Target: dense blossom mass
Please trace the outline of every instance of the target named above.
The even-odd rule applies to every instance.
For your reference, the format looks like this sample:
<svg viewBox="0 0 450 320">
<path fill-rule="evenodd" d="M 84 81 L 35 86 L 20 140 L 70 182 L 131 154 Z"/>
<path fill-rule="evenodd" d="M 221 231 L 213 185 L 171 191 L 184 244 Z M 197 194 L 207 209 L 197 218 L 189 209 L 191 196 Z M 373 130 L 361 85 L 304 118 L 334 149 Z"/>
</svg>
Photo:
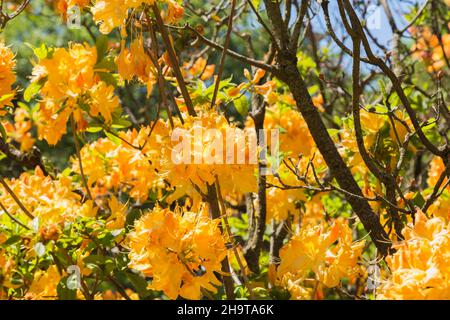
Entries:
<svg viewBox="0 0 450 320">
<path fill-rule="evenodd" d="M 233 1 L 129 0 L 41 0 L 35 1 L 1 1 L 0 13 L 0 300 L 192 299 L 450 299 L 450 151 L 449 143 L 450 1 L 431 1 L 398 7 L 383 6 L 394 38 L 386 44 L 370 32 L 365 4 L 346 1 L 334 2 L 336 21 L 330 19 L 331 2 L 297 1 Z M 409 21 L 405 27 L 396 24 L 400 21 Z"/>
<path fill-rule="evenodd" d="M 393 272 L 380 289 L 379 299 L 428 299 L 433 300 L 450 298 L 448 268 L 450 247 L 449 224 L 443 219 L 438 217 L 432 218 L 428 218 L 422 212 L 418 212 L 416 216 L 416 221 L 411 227 L 404 230 L 405 241 L 397 246 L 397 251 L 393 256 L 388 258 L 388 264 Z"/>
<path fill-rule="evenodd" d="M 16 64 L 14 54 L 9 47 L 7 47 L 4 42 L 0 42 L 0 99 L 0 114 L 4 115 L 7 112 L 4 110 L 6 106 L 11 106 L 11 102 L 15 95 L 13 88 L 16 78 L 14 71 L 15 65 Z"/>
<path fill-rule="evenodd" d="M 130 260 L 130 267 L 140 271 L 145 275 L 153 278 L 151 289 L 163 291 L 169 298 L 174 299 L 179 295 L 188 299 L 200 299 L 202 288 L 214 292 L 218 291 L 214 286 L 221 285 L 214 273 L 221 271 L 221 262 L 227 254 L 225 243 L 218 226 L 219 222 L 210 219 L 204 210 L 197 213 L 189 212 L 181 212 L 181 208 L 173 212 L 167 209 L 157 208 L 141 217 L 135 224 L 135 230 L 129 234 Z"/>
</svg>

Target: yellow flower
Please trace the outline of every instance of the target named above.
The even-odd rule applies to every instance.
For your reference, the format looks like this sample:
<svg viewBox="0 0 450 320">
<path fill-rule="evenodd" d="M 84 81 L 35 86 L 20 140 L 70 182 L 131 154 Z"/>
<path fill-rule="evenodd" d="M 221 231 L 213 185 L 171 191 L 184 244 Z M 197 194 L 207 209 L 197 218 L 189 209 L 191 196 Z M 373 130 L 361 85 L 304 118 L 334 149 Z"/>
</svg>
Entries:
<svg viewBox="0 0 450 320">
<path fill-rule="evenodd" d="M 97 52 L 95 47 L 91 47 L 87 44 L 70 43 L 69 49 L 61 48 L 56 48 L 51 56 L 40 60 L 34 67 L 33 72 L 32 82 L 43 81 L 44 83 L 40 92 L 42 99 L 39 110 L 35 111 L 35 119 L 38 130 L 38 139 L 45 139 L 51 145 L 56 144 L 66 132 L 66 124 L 72 113 L 77 124 L 77 129 L 81 131 L 85 129 L 87 125 L 85 109 L 89 108 L 89 115 L 94 116 L 101 114 L 107 123 L 111 123 L 112 119 L 111 113 L 119 108 L 119 99 L 114 94 L 114 88 L 101 81 L 99 76 L 95 72 L 95 67 L 97 60 Z"/>
<path fill-rule="evenodd" d="M 94 74 L 94 69 L 97 59 L 97 55 L 96 48 L 85 44 L 71 43 L 68 51 L 64 48 L 56 48 L 51 58 L 41 59 L 35 69 L 38 68 L 41 77 L 43 77 L 43 70 L 45 70 L 45 75 L 48 79 L 42 88 L 41 93 L 44 97 L 48 97 L 57 100 L 61 100 L 67 98 L 73 98 L 89 89 L 95 83 Z"/>
<path fill-rule="evenodd" d="M 184 77 L 188 77 L 186 76 L 196 77 L 200 77 L 200 79 L 204 81 L 209 79 L 213 76 L 215 68 L 215 65 L 207 65 L 207 60 L 201 57 L 200 56 L 190 68 L 189 64 L 185 63 L 185 65 L 184 65 L 187 70 L 187 75 L 185 71 Z"/>
<path fill-rule="evenodd" d="M 41 170 L 37 167 L 34 174 L 26 172 L 22 174 L 18 179 L 5 179 L 8 185 L 30 213 L 39 218 L 39 224 L 42 226 L 62 223 L 65 221 L 72 221 L 75 217 L 79 216 L 82 211 L 81 196 L 72 191 L 71 179 L 61 175 L 54 180 L 49 176 L 44 176 Z M 0 201 L 12 215 L 18 216 L 20 220 L 29 222 L 30 220 L 24 214 L 16 202 L 7 191 L 2 188 L 0 190 Z"/>
<path fill-rule="evenodd" d="M 180 6 L 177 2 L 172 0 L 168 0 L 167 2 L 168 4 L 168 8 L 167 15 L 164 19 L 166 23 L 174 23 L 178 21 L 182 18 L 184 14 L 184 10 L 182 6 Z"/>
<path fill-rule="evenodd" d="M 88 185 L 97 187 L 93 189 L 95 196 L 103 194 L 108 190 L 123 191 L 128 191 L 131 197 L 137 200 L 145 201 L 148 197 L 149 191 L 164 188 L 163 177 L 157 173 L 158 163 L 158 157 L 161 157 L 164 145 L 168 145 L 170 138 L 168 128 L 164 122 L 159 121 L 149 138 L 150 128 L 143 128 L 138 132 L 135 130 L 129 131 L 120 135 L 122 139 L 120 145 L 116 145 L 110 139 L 100 139 L 90 144 L 83 147 L 81 151 L 81 156 L 84 168 L 84 172 L 88 179 Z M 77 159 L 73 157 L 73 171 L 80 173 Z M 146 146 L 141 150 L 131 147 L 133 146 L 140 147 L 138 146 Z"/>
<path fill-rule="evenodd" d="M 306 286 L 301 282 L 305 279 L 298 278 L 294 275 L 290 273 L 286 273 L 281 280 L 280 285 L 284 287 L 289 291 L 291 300 L 308 300 L 312 299 L 314 289 L 311 287 Z"/>
<path fill-rule="evenodd" d="M 68 107 L 64 109 L 57 113 L 58 106 L 54 100 L 48 99 L 39 103 L 40 107 L 36 114 L 36 123 L 38 131 L 38 139 L 44 139 L 51 145 L 55 145 L 67 131 L 67 122 L 70 116 L 71 111 Z"/>
<path fill-rule="evenodd" d="M 122 48 L 119 55 L 116 57 L 115 61 L 118 67 L 118 72 L 122 79 L 127 80 L 127 81 L 132 80 L 135 74 L 134 69 L 134 63 L 133 56 L 129 49 L 125 47 L 125 40 L 122 40 L 122 44 L 121 46 Z"/>
<path fill-rule="evenodd" d="M 25 296 L 25 299 L 39 300 L 54 299 L 57 297 L 57 286 L 61 279 L 61 275 L 60 275 L 56 266 L 52 265 L 46 270 L 40 270 L 35 273 L 34 278 Z"/>
<path fill-rule="evenodd" d="M 127 17 L 128 8 L 125 0 L 97 0 L 91 10 L 95 22 L 100 24 L 100 30 L 103 34 L 107 34 L 111 32 L 116 27 L 120 26 Z"/>
<path fill-rule="evenodd" d="M 428 177 L 427 182 L 429 187 L 434 188 L 434 187 L 437 183 L 441 175 L 444 171 L 445 167 L 444 163 L 440 157 L 434 157 L 431 162 L 430 165 L 428 172 Z M 445 184 L 447 180 L 447 178 L 445 178 L 443 182 L 443 184 Z M 450 191 L 450 186 L 449 185 L 446 189 Z"/>
<path fill-rule="evenodd" d="M 4 115 L 6 113 L 4 109 L 5 106 L 12 106 L 12 101 L 15 95 L 15 90 L 12 89 L 12 86 L 16 80 L 14 69 L 16 65 L 15 58 L 13 52 L 4 43 L 0 41 L 0 115 Z"/>
<path fill-rule="evenodd" d="M 281 108 L 275 105 L 267 109 L 264 124 L 264 128 L 268 130 L 280 130 L 279 140 L 280 151 L 284 152 L 293 157 L 296 157 L 300 155 L 310 158 L 316 151 L 315 144 L 310 134 L 306 123 L 298 111 L 291 108 Z"/>
<path fill-rule="evenodd" d="M 142 36 L 139 37 L 131 42 L 130 49 L 125 47 L 125 40 L 122 40 L 121 48 L 122 48 L 120 53 L 116 60 L 118 67 L 118 71 L 121 77 L 125 80 L 131 80 L 136 76 L 139 80 L 139 81 L 147 85 L 147 92 L 150 96 L 154 84 L 156 81 L 156 69 L 147 53 L 145 52 L 143 40 Z"/>
<path fill-rule="evenodd" d="M 100 31 L 105 34 L 109 34 L 113 29 L 122 25 L 128 17 L 128 13 L 129 9 L 135 9 L 139 7 L 143 4 L 152 5 L 155 3 L 155 0 L 96 0 L 91 10 L 95 22 L 100 25 Z"/>
<path fill-rule="evenodd" d="M 112 196 L 108 203 L 110 211 L 110 216 L 108 217 L 106 225 L 108 229 L 114 230 L 115 229 L 119 229 L 123 228 L 126 220 L 126 214 L 127 206 L 119 202 L 116 197 Z"/>
<path fill-rule="evenodd" d="M 448 266 L 450 265 L 450 229 L 448 223 L 443 219 L 439 217 L 428 219 L 423 212 L 417 211 L 415 218 L 415 223 L 405 228 L 403 232 L 405 241 L 397 245 L 395 254 L 386 259 L 389 267 L 391 271 L 391 275 L 386 280 L 379 289 L 377 299 L 450 299 L 450 270 Z"/>
<path fill-rule="evenodd" d="M 429 209 L 429 212 L 432 212 L 434 217 L 440 217 L 446 220 L 446 221 L 450 221 L 450 190 L 445 190 L 440 197 L 433 202 Z"/>
<path fill-rule="evenodd" d="M 17 142 L 20 143 L 20 151 L 29 151 L 33 147 L 35 140 L 32 136 L 30 132 L 31 127 L 31 123 L 28 112 L 24 109 L 20 108 L 17 108 L 14 113 L 14 124 L 7 121 L 3 121 L 2 124 L 4 127 L 8 137 Z"/>
<path fill-rule="evenodd" d="M 186 195 L 200 199 L 196 187 L 206 192 L 207 183 L 214 184 L 217 178 L 220 183 L 223 194 L 242 194 L 256 190 L 255 164 L 249 163 L 250 153 L 252 149 L 243 131 L 229 124 L 224 116 L 213 112 L 200 113 L 198 117 L 191 117 L 183 114 L 186 123 L 182 124 L 175 118 L 175 130 L 179 129 L 183 130 L 180 139 L 191 139 L 186 145 L 191 147 L 190 164 L 185 161 L 183 152 L 176 151 L 182 141 L 176 139 L 172 140 L 173 132 L 168 121 L 158 120 L 150 135 L 151 127 L 143 127 L 140 131 L 134 130 L 120 133 L 121 142 L 119 146 L 107 139 L 101 139 L 83 147 L 81 151 L 81 156 L 89 186 L 95 185 L 104 192 L 109 189 L 128 191 L 131 197 L 143 201 L 147 199 L 150 190 L 157 191 L 167 189 L 173 192 L 165 199 L 170 203 Z M 218 141 L 223 143 L 223 153 L 217 154 L 224 163 L 226 162 L 226 133 L 227 129 L 235 130 L 243 134 L 233 135 L 229 143 L 234 142 L 234 163 L 227 165 L 206 161 L 214 156 L 214 152 L 221 152 L 214 149 L 216 132 L 222 133 Z M 78 162 L 74 159 L 73 166 L 74 172 L 79 172 Z M 243 158 L 245 163 L 237 164 L 238 152 Z M 201 158 L 199 163 L 194 161 L 196 156 Z M 200 129 L 204 134 L 198 135 Z"/>
<path fill-rule="evenodd" d="M 242 194 L 256 191 L 256 178 L 255 174 L 256 164 L 256 138 L 252 139 L 245 131 L 229 123 L 223 115 L 212 111 L 198 113 L 196 117 L 186 115 L 185 124 L 177 124 L 177 129 L 182 129 L 180 139 L 170 142 L 171 146 L 162 162 L 161 172 L 175 189 L 174 193 L 168 197 L 167 201 L 171 202 L 184 195 L 199 196 L 193 183 L 205 193 L 207 184 L 213 184 L 218 178 L 223 194 Z M 180 145 L 190 147 L 190 156 L 183 150 L 178 150 Z M 235 152 L 227 153 L 227 149 Z M 254 140 L 255 145 L 249 140 Z M 218 147 L 219 143 L 223 148 Z M 240 164 L 238 159 L 242 160 Z M 254 158 L 254 162 L 250 160 Z"/>
<path fill-rule="evenodd" d="M 364 246 L 364 241 L 353 243 L 352 241 L 351 230 L 343 220 L 337 219 L 329 229 L 325 229 L 323 226 L 305 227 L 292 237 L 290 241 L 280 250 L 280 256 L 281 262 L 278 268 L 278 276 L 281 282 L 285 281 L 284 277 L 287 275 L 291 279 L 302 280 L 306 278 L 310 272 L 313 272 L 316 280 L 328 287 L 334 287 L 338 286 L 342 278 L 351 278 L 357 276 L 360 271 L 360 269 L 357 263 Z"/>
<path fill-rule="evenodd" d="M 216 286 L 221 284 L 213 273 L 221 271 L 221 261 L 226 257 L 227 253 L 225 242 L 218 227 L 219 221 L 215 221 L 208 218 L 204 210 L 198 213 L 188 212 L 181 212 L 178 208 L 175 213 L 167 209 L 156 208 L 142 217 L 135 223 L 134 230 L 128 235 L 128 244 L 130 248 L 130 267 L 140 271 L 145 275 L 153 278 L 149 288 L 162 291 L 171 299 L 175 299 L 179 296 L 189 299 L 200 299 L 202 287 L 213 293 L 217 292 Z"/>
<path fill-rule="evenodd" d="M 0 249 L 0 299 L 1 301 L 2 288 L 9 288 L 15 286 L 11 284 L 11 276 L 14 270 L 15 266 L 15 264 L 13 258 L 7 255 L 4 249 Z M 2 240 L 1 238 L 0 243 L 2 243 L 7 240 L 6 239 Z M 2 236 L 6 238 L 3 234 L 0 234 L 0 238 Z"/>
<path fill-rule="evenodd" d="M 106 123 L 112 123 L 112 117 L 111 113 L 115 111 L 119 106 L 119 98 L 114 95 L 114 87 L 108 85 L 103 82 L 100 82 L 90 90 L 90 95 L 92 100 L 90 104 L 90 113 L 92 116 L 96 116 L 99 114 L 101 114 L 105 120 Z"/>
</svg>

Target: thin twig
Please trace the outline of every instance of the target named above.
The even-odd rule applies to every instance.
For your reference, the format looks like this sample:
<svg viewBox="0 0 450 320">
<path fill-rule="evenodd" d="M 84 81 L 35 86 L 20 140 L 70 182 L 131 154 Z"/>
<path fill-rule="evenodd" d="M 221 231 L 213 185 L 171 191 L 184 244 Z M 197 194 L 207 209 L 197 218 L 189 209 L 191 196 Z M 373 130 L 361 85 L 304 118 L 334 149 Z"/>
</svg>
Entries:
<svg viewBox="0 0 450 320">
<path fill-rule="evenodd" d="M 16 218 L 11 214 L 10 214 L 6 208 L 7 207 L 4 207 L 3 203 L 0 202 L 0 207 L 5 213 L 9 218 L 18 224 L 22 227 L 28 230 L 30 230 L 31 229 Z"/>
<path fill-rule="evenodd" d="M 74 141 L 75 143 L 76 150 L 78 161 L 80 172 L 81 177 L 88 197 L 88 199 L 93 200 L 93 198 L 88 185 L 84 172 L 82 162 L 81 153 L 81 149 L 77 135 L 75 121 L 73 115 L 71 115 L 70 118 L 71 127 Z"/>
<path fill-rule="evenodd" d="M 162 37 L 166 47 L 170 60 L 172 69 L 174 73 L 177 80 L 178 84 L 186 105 L 188 112 L 191 116 L 197 116 L 191 99 L 182 74 L 179 64 L 177 56 L 173 47 L 172 42 L 162 19 L 160 12 L 156 3 L 152 4 L 152 9 L 155 15 L 157 24 Z"/>
<path fill-rule="evenodd" d="M 225 43 L 223 49 L 217 76 L 215 80 L 215 85 L 212 99 L 211 103 L 211 107 L 212 109 L 215 105 L 218 92 L 222 75 L 224 67 L 225 61 L 227 55 L 227 51 L 229 47 L 232 30 L 233 24 L 234 13 L 235 13 L 236 0 L 231 0 L 231 13 L 229 17 L 228 23 L 228 27 L 226 35 Z"/>
</svg>

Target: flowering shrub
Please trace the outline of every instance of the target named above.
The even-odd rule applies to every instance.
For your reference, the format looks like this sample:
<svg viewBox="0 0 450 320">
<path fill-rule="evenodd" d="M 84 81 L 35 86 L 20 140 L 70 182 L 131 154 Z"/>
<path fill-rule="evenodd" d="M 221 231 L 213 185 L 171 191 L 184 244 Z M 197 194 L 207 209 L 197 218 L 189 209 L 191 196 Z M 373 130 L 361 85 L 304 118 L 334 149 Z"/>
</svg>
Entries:
<svg viewBox="0 0 450 320">
<path fill-rule="evenodd" d="M 1 1 L 0 16 L 0 300 L 49 299 L 93 300 L 98 299 L 450 299 L 449 248 L 450 197 L 449 94 L 450 42 L 448 1 L 428 1 L 420 5 L 400 4 L 398 12 L 384 5 L 393 37 L 389 42 L 374 38 L 363 2 L 301 1 L 278 1 L 84 0 Z M 329 19 L 332 8 L 336 13 L 337 22 Z M 342 33 L 350 35 L 345 41 L 340 39 Z M 401 27 L 396 21 L 409 21 Z"/>
</svg>

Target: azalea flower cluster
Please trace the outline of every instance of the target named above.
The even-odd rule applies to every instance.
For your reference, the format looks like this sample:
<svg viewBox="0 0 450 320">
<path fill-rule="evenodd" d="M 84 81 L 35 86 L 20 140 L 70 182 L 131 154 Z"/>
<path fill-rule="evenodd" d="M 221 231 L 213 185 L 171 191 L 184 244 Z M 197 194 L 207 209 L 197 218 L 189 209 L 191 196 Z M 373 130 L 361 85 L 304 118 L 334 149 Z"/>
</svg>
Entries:
<svg viewBox="0 0 450 320">
<path fill-rule="evenodd" d="M 315 180 L 310 164 L 308 173 L 304 172 L 308 166 L 309 158 L 302 157 L 300 160 L 285 160 L 289 162 L 292 161 L 288 168 L 284 162 L 279 168 L 276 175 L 267 177 L 267 179 L 271 186 L 267 191 L 267 222 L 270 222 L 272 219 L 278 222 L 286 220 L 290 217 L 294 218 L 294 222 L 299 222 L 303 225 L 306 224 L 311 225 L 320 221 L 324 215 L 324 208 L 321 200 L 323 195 L 318 194 L 311 197 L 302 188 L 306 181 L 310 181 L 314 186 Z M 305 181 L 299 181 L 304 175 Z M 314 163 L 319 167 L 317 161 Z"/>
<path fill-rule="evenodd" d="M 2 210 L 0 215 L 0 299 L 14 298 L 33 299 L 54 299 L 58 298 L 57 288 L 62 281 L 66 281 L 69 272 L 66 268 L 70 265 L 76 265 L 79 269 L 82 276 L 89 276 L 96 267 L 83 262 L 93 250 L 91 242 L 96 241 L 94 237 L 103 237 L 107 234 L 114 243 L 119 240 L 124 229 L 129 206 L 120 202 L 113 194 L 106 199 L 88 200 L 75 191 L 72 182 L 72 178 L 61 174 L 55 179 L 49 176 L 45 176 L 38 166 L 34 173 L 25 172 L 17 179 L 4 179 L 5 186 L 0 189 L 0 203 Z M 79 235 L 75 225 L 82 222 L 87 223 L 94 232 L 84 239 Z M 14 239 L 18 245 L 1 246 L 5 242 Z M 62 259 L 60 255 L 54 254 L 62 248 L 67 255 Z M 86 299 L 79 290 L 76 294 L 79 299 Z M 33 268 L 28 269 L 27 264 L 34 264 Z M 95 298 L 101 297 L 103 292 L 99 292 Z M 81 232 L 87 232 L 84 224 Z M 62 261 L 69 264 L 64 266 Z M 73 250 L 71 253 L 65 250 Z"/>
<path fill-rule="evenodd" d="M 80 152 L 85 175 L 95 197 L 104 195 L 111 191 L 127 191 L 131 197 L 136 200 L 145 201 L 148 197 L 150 191 L 164 190 L 165 186 L 163 176 L 158 174 L 157 170 L 159 161 L 158 154 L 162 147 L 170 139 L 168 125 L 162 121 L 158 121 L 150 136 L 151 127 L 144 128 L 139 131 L 133 130 L 120 134 L 121 141 L 114 142 L 107 138 L 103 138 L 96 141 L 83 147 Z M 74 158 L 72 168 L 75 172 L 80 173 L 79 163 L 78 159 Z"/>
<path fill-rule="evenodd" d="M 442 191 L 442 195 L 432 203 L 429 210 L 433 213 L 433 216 L 442 218 L 446 220 L 446 221 L 450 221 L 450 186 L 448 183 L 448 178 L 444 178 L 443 184 L 448 186 Z M 427 183 L 430 188 L 434 188 L 434 187 L 438 182 L 439 178 L 443 173 L 445 169 L 445 165 L 441 158 L 434 157 L 431 161 L 430 166 L 428 172 L 428 176 Z M 432 190 L 429 190 L 430 195 Z"/>
<path fill-rule="evenodd" d="M 100 26 L 100 31 L 105 34 L 109 34 L 113 29 L 122 26 L 129 16 L 129 11 L 135 12 L 134 11 L 144 5 L 152 6 L 157 2 L 154 0 L 96 0 L 91 10 L 94 19 Z M 184 11 L 183 7 L 175 0 L 157 1 L 167 3 L 167 10 L 164 16 L 165 23 L 172 23 L 178 21 L 183 17 Z"/>
<path fill-rule="evenodd" d="M 33 281 L 28 289 L 26 294 L 24 298 L 27 300 L 52 300 L 57 298 L 57 287 L 62 277 L 56 265 L 52 265 L 46 270 L 38 270 L 34 275 Z"/>
<path fill-rule="evenodd" d="M 244 156 L 245 163 L 239 164 L 229 164 L 208 163 L 203 160 L 207 157 L 214 156 L 216 132 L 207 130 L 218 130 L 223 134 L 220 139 L 226 139 L 226 129 L 234 129 L 239 133 L 239 129 L 228 123 L 225 117 L 214 112 L 204 112 L 195 117 L 184 115 L 185 120 L 183 125 L 177 120 L 175 129 L 171 129 L 168 121 L 158 120 L 153 127 L 144 127 L 139 132 L 135 130 L 120 134 L 120 139 L 117 144 L 108 139 L 101 139 L 83 147 L 81 151 L 81 158 L 88 181 L 89 186 L 95 185 L 94 194 L 102 194 L 110 190 L 128 190 L 131 197 L 137 200 L 144 201 L 148 198 L 149 191 L 162 192 L 167 191 L 172 193 L 165 199 L 170 203 L 185 195 L 200 200 L 197 188 L 206 193 L 207 185 L 213 185 L 218 179 L 224 194 L 242 194 L 256 190 L 255 164 L 249 163 L 250 143 L 245 140 L 245 135 L 239 134 L 233 135 L 234 149 L 234 159 L 237 160 L 237 153 L 241 152 Z M 226 159 L 226 142 L 221 140 L 223 147 L 222 159 Z M 74 172 L 80 172 L 78 162 L 74 158 L 73 165 Z M 191 154 L 185 150 L 185 146 L 190 147 Z M 194 162 L 196 157 L 201 159 L 201 163 Z M 178 137 L 172 134 L 178 130 Z"/>
<path fill-rule="evenodd" d="M 171 158 L 164 161 L 165 168 L 161 171 L 166 172 L 167 178 L 175 189 L 175 193 L 169 199 L 176 199 L 185 194 L 190 195 L 198 195 L 197 187 L 206 194 L 207 184 L 211 185 L 218 181 L 224 194 L 242 194 L 256 191 L 256 161 L 250 161 L 257 158 L 256 135 L 248 134 L 229 122 L 223 115 L 212 111 L 200 113 L 197 117 L 187 117 L 183 125 L 179 126 L 179 138 L 172 141 Z M 187 147 L 191 152 L 185 152 Z M 238 159 L 242 160 L 241 164 Z"/>
<path fill-rule="evenodd" d="M 330 288 L 338 286 L 344 277 L 351 280 L 361 274 L 362 270 L 358 263 L 360 257 L 365 244 L 364 241 L 352 242 L 352 232 L 347 223 L 342 219 L 336 219 L 333 224 L 329 227 L 325 225 L 308 226 L 303 228 L 294 234 L 287 244 L 286 243 L 280 251 L 280 257 L 281 261 L 277 270 L 278 281 L 290 291 L 292 299 L 305 299 L 316 298 L 317 290 L 323 286 Z M 313 279 L 309 278 L 312 271 Z"/>
<path fill-rule="evenodd" d="M 360 114 L 360 120 L 363 133 L 363 138 L 365 149 L 372 153 L 376 151 L 372 150 L 376 143 L 382 129 L 387 128 L 387 134 L 384 138 L 385 144 L 397 148 L 398 144 L 402 144 L 408 132 L 412 127 L 410 119 L 402 112 L 397 110 L 393 121 L 394 127 L 390 121 L 386 113 L 382 111 L 378 112 L 376 111 L 372 112 L 365 109 L 361 109 Z M 340 131 L 341 138 L 340 141 L 341 145 L 340 152 L 350 163 L 353 172 L 357 172 L 363 175 L 367 174 L 368 170 L 364 163 L 361 155 L 359 151 L 356 139 L 356 134 L 353 128 L 353 119 L 349 117 L 350 122 L 344 122 L 343 127 Z M 391 153 L 391 167 L 394 167 L 399 155 L 395 151 Z"/>
<path fill-rule="evenodd" d="M 142 35 L 131 41 L 130 48 L 127 48 L 125 39 L 122 39 L 121 44 L 121 50 L 115 61 L 118 67 L 118 72 L 122 79 L 128 81 L 137 78 L 142 83 L 147 85 L 147 95 L 150 96 L 153 86 L 157 80 L 157 69 L 144 48 L 144 41 Z M 164 61 L 157 61 L 158 65 Z"/>
<path fill-rule="evenodd" d="M 175 299 L 179 296 L 189 299 L 199 299 L 202 294 L 202 288 L 214 293 L 218 291 L 215 286 L 221 285 L 214 273 L 221 273 L 221 261 L 227 256 L 227 250 L 225 246 L 225 241 L 218 226 L 220 220 L 210 220 L 204 208 L 198 212 L 182 212 L 179 208 L 174 211 L 157 207 L 144 215 L 135 223 L 134 230 L 129 234 L 127 239 L 130 250 L 130 267 L 141 272 L 146 276 L 153 278 L 149 288 L 161 291 L 171 299 Z"/>
<path fill-rule="evenodd" d="M 285 96 L 286 102 L 291 104 L 286 104 L 280 103 L 267 109 L 264 125 L 267 130 L 276 129 L 280 130 L 280 151 L 294 158 L 301 156 L 310 159 L 317 151 L 317 149 L 304 119 L 298 111 L 291 108 L 296 104 Z"/>
<path fill-rule="evenodd" d="M 56 144 L 67 131 L 67 122 L 70 116 L 74 117 L 80 130 L 85 129 L 87 125 L 86 115 L 93 117 L 101 116 L 107 124 L 112 122 L 112 113 L 119 108 L 119 99 L 114 93 L 114 87 L 101 80 L 101 76 L 97 73 L 96 66 L 98 60 L 96 47 L 91 47 L 87 44 L 71 43 L 68 49 L 63 48 L 49 49 L 45 57 L 41 57 L 33 70 L 31 82 L 40 87 L 39 91 L 42 98 L 39 109 L 36 114 L 36 121 L 39 139 L 44 139 L 51 145 Z"/>
<path fill-rule="evenodd" d="M 48 0 L 66 20 L 69 8 L 75 6 L 90 13 L 101 34 L 94 47 L 86 43 L 70 43 L 67 48 L 37 47 L 30 85 L 21 96 L 17 95 L 14 52 L 0 41 L 0 108 L 2 139 L 25 159 L 37 140 L 45 140 L 51 145 L 57 144 L 67 132 L 67 122 L 73 124 L 76 152 L 65 170 L 41 167 L 22 173 L 16 178 L 0 177 L 0 299 L 129 299 L 170 298 L 199 299 L 206 296 L 221 297 L 223 285 L 228 298 L 227 280 L 232 280 L 234 294 L 240 298 L 278 298 L 280 294 L 295 299 L 322 299 L 348 288 L 358 293 L 362 291 L 367 273 L 363 266 L 363 257 L 376 255 L 374 244 L 359 239 L 366 233 L 344 197 L 351 197 L 334 179 L 318 149 L 307 125 L 286 85 L 262 69 L 243 70 L 243 83 L 234 84 L 232 79 L 213 79 L 217 67 L 195 53 L 190 62 L 179 61 L 179 73 L 173 56 L 159 49 L 178 49 L 183 27 L 162 28 L 158 13 L 166 24 L 175 24 L 184 16 L 184 10 L 180 0 Z M 397 251 L 387 259 L 382 284 L 374 296 L 380 299 L 450 299 L 450 211 L 450 186 L 446 186 L 427 210 L 406 213 L 401 217 L 408 226 L 403 230 L 404 240 L 390 234 Z M 388 170 L 396 166 L 401 156 L 408 158 L 418 143 L 408 116 L 398 108 L 398 97 L 392 93 L 384 104 L 390 104 L 390 111 L 381 105 L 360 109 L 364 145 L 371 157 Z M 337 118 L 332 113 L 320 115 L 337 123 L 340 128 L 328 131 L 375 213 L 389 233 L 388 201 L 374 201 L 385 192 L 382 184 L 373 177 L 365 165 L 357 144 L 352 116 Z M 450 37 L 443 35 L 443 47 L 428 28 L 410 30 L 419 39 L 413 49 L 415 57 L 424 62 L 430 72 L 442 71 L 450 45 Z M 145 88 L 154 121 L 143 126 L 139 113 L 133 120 L 134 127 L 122 116 L 117 89 L 131 89 L 130 96 L 139 94 L 138 108 Z M 431 158 L 426 187 L 420 186 L 394 202 L 402 213 L 408 199 L 416 205 L 428 200 L 446 168 L 441 158 Z M 263 129 L 278 131 L 280 152 L 272 150 L 276 142 L 269 137 L 266 159 L 258 159 L 263 147 L 258 144 L 254 121 L 260 114 L 248 105 L 254 96 L 265 103 Z M 300 51 L 297 55 L 299 73 L 314 74 L 325 83 L 313 59 Z M 307 88 L 318 111 L 324 112 L 339 100 L 324 99 L 317 84 Z M 257 178 L 262 161 L 281 163 L 273 175 Z M 69 288 L 74 266 L 79 272 L 77 288 Z M 410 132 L 412 139 L 405 154 L 400 154 L 400 147 Z M 210 105 L 216 82 L 219 88 L 215 105 Z M 187 93 L 196 112 L 187 113 Z M 266 221 L 260 215 L 265 193 Z M 253 272 L 253 253 L 260 272 Z M 159 92 L 158 97 L 150 97 L 157 83 Z M 406 190 L 401 171 L 398 180 Z M 211 13 L 213 20 L 225 20 Z M 98 134 L 95 138 L 85 132 Z"/>
<path fill-rule="evenodd" d="M 450 228 L 448 222 L 439 217 L 429 218 L 422 212 L 418 211 L 415 217 L 415 222 L 404 229 L 403 233 L 405 240 L 396 246 L 396 253 L 386 259 L 391 272 L 390 276 L 385 280 L 379 290 L 378 299 L 405 299 L 409 300 L 414 299 L 429 299 L 433 300 L 438 299 L 450 299 L 450 274 L 448 266 L 450 262 Z"/>
<path fill-rule="evenodd" d="M 39 226 L 59 225 L 67 221 L 72 221 L 75 217 L 83 215 L 91 215 L 88 213 L 92 210 L 92 202 L 88 201 L 83 204 L 81 202 L 81 196 L 73 191 L 71 178 L 60 174 L 57 179 L 53 179 L 49 176 L 45 176 L 38 166 L 33 174 L 26 172 L 16 179 L 5 179 L 5 182 L 15 196 L 19 199 L 20 203 L 12 196 L 11 192 L 3 187 L 0 190 L 0 202 L 4 207 L 8 213 L 20 220 L 26 225 L 32 226 L 29 215 L 28 218 L 22 206 L 27 210 L 29 214 L 35 217 Z M 5 213 L 1 217 L 2 220 L 9 220 Z"/>
<path fill-rule="evenodd" d="M 16 81 L 16 77 L 14 71 L 16 63 L 14 54 L 9 47 L 6 46 L 5 43 L 0 41 L 0 116 L 6 114 L 5 106 L 12 106 L 12 101 L 15 96 L 15 90 L 13 89 L 13 85 Z"/>
<path fill-rule="evenodd" d="M 442 35 L 441 43 L 438 37 L 433 33 L 431 29 L 427 27 L 422 28 L 410 27 L 410 32 L 418 38 L 417 42 L 412 46 L 413 57 L 424 62 L 427 67 L 427 71 L 430 73 L 435 73 L 443 69 L 446 65 L 445 56 L 450 57 L 450 34 L 446 34 Z"/>
</svg>

